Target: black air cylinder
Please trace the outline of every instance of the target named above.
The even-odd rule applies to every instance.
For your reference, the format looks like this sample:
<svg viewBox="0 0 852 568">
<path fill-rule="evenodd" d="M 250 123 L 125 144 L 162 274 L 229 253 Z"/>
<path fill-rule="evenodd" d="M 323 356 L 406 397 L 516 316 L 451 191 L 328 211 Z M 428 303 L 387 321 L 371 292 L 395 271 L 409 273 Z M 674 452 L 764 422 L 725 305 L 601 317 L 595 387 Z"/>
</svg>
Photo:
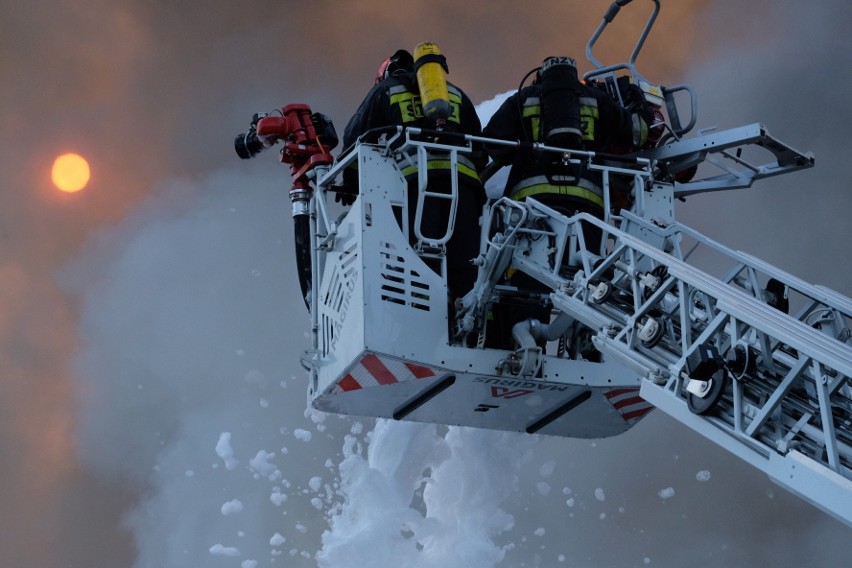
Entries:
<svg viewBox="0 0 852 568">
<path fill-rule="evenodd" d="M 564 63 L 549 66 L 541 72 L 540 78 L 542 93 L 542 116 L 543 140 L 548 145 L 573 149 L 581 149 L 582 141 L 582 133 L 580 119 L 580 87 L 576 66 Z"/>
</svg>

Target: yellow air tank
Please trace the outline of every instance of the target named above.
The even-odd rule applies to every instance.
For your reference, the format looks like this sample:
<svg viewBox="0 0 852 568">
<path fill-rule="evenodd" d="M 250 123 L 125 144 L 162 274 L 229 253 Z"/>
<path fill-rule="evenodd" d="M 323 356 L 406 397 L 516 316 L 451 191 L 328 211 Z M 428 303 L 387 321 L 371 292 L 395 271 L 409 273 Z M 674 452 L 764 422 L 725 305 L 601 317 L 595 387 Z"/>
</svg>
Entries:
<svg viewBox="0 0 852 568">
<path fill-rule="evenodd" d="M 423 42 L 416 46 L 413 54 L 415 63 L 416 73 L 424 115 L 428 118 L 436 120 L 446 120 L 451 113 L 446 77 L 446 61 L 437 45 L 430 42 Z"/>
</svg>

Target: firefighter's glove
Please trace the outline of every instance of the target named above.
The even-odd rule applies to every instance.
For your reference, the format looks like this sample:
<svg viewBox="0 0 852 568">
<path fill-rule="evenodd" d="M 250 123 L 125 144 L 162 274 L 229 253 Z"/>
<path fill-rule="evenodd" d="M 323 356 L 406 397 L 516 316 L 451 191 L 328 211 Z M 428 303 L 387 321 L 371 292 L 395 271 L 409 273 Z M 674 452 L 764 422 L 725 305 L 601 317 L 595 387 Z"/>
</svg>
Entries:
<svg viewBox="0 0 852 568">
<path fill-rule="evenodd" d="M 335 194 L 335 202 L 340 203 L 344 206 L 351 206 L 354 202 L 357 196 L 357 192 L 350 189 L 345 186 L 337 186 Z"/>
</svg>

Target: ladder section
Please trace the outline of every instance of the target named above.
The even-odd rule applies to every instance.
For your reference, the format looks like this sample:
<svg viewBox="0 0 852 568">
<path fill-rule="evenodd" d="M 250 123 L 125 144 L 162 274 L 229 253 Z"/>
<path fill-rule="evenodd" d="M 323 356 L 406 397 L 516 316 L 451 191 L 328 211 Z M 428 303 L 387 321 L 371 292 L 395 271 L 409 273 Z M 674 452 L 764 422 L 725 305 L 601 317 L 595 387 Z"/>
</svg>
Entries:
<svg viewBox="0 0 852 568">
<path fill-rule="evenodd" d="M 755 123 L 723 131 L 705 130 L 698 137 L 675 141 L 659 147 L 640 152 L 636 155 L 656 162 L 659 174 L 675 175 L 702 164 L 702 167 L 691 180 L 675 183 L 675 197 L 681 197 L 715 191 L 746 188 L 751 186 L 755 181 L 813 167 L 815 160 L 813 154 L 800 152 L 772 136 L 764 124 Z"/>
<path fill-rule="evenodd" d="M 600 351 L 644 376 L 642 394 L 648 401 L 763 470 L 795 492 L 852 526 L 852 348 L 850 344 L 851 300 L 823 287 L 812 285 L 751 256 L 730 249 L 676 222 L 661 226 L 625 212 L 618 229 L 582 213 L 569 219 L 531 200 L 526 205 L 530 217 L 547 216 L 551 239 L 533 238 L 517 230 L 511 264 L 552 287 L 553 306 L 596 331 L 593 342 Z M 593 225 L 604 233 L 607 253 L 599 256 L 584 250 L 584 231 Z M 574 267 L 560 270 L 545 259 L 553 257 L 553 239 Z M 723 267 L 715 276 L 703 266 Z M 654 191 L 671 193 L 672 189 L 657 185 Z"/>
</svg>

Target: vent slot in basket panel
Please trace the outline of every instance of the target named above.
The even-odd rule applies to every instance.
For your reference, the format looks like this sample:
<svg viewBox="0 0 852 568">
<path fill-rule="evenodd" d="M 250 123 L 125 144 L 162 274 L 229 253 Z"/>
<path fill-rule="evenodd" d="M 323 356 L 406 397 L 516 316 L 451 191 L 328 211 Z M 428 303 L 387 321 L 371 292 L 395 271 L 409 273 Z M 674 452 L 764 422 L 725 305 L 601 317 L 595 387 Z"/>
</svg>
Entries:
<svg viewBox="0 0 852 568">
<path fill-rule="evenodd" d="M 328 279 L 329 284 L 324 293 L 320 297 L 321 308 L 320 317 L 320 342 L 322 356 L 326 356 L 332 351 L 340 336 L 340 330 L 345 320 L 358 276 L 355 263 L 358 259 L 357 242 L 353 241 L 340 255 L 339 260 L 332 268 L 332 272 Z"/>
<path fill-rule="evenodd" d="M 431 290 L 429 284 L 423 279 L 418 271 L 413 269 L 403 256 L 398 253 L 396 246 L 392 243 L 380 242 L 380 280 L 381 300 L 430 312 L 430 304 Z"/>
</svg>

